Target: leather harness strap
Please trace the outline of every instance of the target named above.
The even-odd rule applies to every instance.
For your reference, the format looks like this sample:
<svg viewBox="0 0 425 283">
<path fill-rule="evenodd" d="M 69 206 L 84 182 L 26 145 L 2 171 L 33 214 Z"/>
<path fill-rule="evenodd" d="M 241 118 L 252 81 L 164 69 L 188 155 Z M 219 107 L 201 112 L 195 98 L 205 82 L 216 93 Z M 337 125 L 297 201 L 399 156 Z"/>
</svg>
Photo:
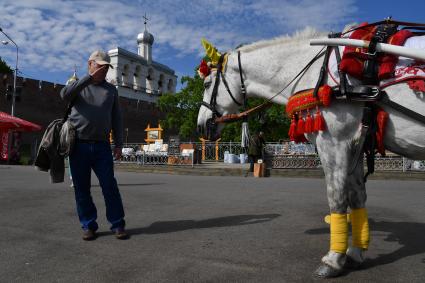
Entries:
<svg viewBox="0 0 425 283">
<path fill-rule="evenodd" d="M 407 116 L 424 124 L 425 124 L 425 116 L 418 113 L 399 104 L 395 102 L 390 100 L 386 92 L 383 92 L 381 99 L 376 103 L 386 105 Z"/>
</svg>

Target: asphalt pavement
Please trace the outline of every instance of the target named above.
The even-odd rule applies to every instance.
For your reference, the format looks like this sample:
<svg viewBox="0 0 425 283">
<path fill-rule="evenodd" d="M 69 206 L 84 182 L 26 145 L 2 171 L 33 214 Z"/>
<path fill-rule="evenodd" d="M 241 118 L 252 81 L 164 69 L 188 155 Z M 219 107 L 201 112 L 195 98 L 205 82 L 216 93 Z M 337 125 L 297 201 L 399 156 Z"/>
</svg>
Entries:
<svg viewBox="0 0 425 283">
<path fill-rule="evenodd" d="M 292 178 L 278 177 L 260 178 L 233 176 L 207 176 L 160 174 L 120 171 L 116 173 L 126 212 L 127 227 L 132 237 L 125 241 L 115 239 L 105 219 L 105 207 L 97 180 L 93 177 L 93 197 L 98 209 L 100 237 L 92 242 L 84 242 L 76 214 L 74 197 L 68 181 L 61 184 L 49 184 L 47 173 L 36 171 L 33 167 L 17 166 L 0 166 L 0 222 L 0 282 L 309 282 L 326 281 L 312 278 L 312 273 L 328 249 L 329 242 L 328 225 L 322 220 L 328 211 L 324 180 L 320 178 Z M 371 230 L 371 245 L 363 268 L 328 281 L 333 282 L 425 282 L 425 181 L 369 180 L 368 185 L 368 208 Z"/>
</svg>

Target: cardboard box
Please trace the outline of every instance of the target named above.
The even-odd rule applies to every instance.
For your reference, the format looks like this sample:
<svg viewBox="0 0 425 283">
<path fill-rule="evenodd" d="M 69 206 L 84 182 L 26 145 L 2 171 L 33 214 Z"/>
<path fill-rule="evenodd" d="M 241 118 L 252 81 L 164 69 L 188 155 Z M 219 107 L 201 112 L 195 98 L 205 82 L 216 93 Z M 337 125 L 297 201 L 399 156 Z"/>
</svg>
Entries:
<svg viewBox="0 0 425 283">
<path fill-rule="evenodd" d="M 265 177 L 266 169 L 266 164 L 264 163 L 255 163 L 254 165 L 254 169 L 253 176 L 256 177 Z"/>
</svg>

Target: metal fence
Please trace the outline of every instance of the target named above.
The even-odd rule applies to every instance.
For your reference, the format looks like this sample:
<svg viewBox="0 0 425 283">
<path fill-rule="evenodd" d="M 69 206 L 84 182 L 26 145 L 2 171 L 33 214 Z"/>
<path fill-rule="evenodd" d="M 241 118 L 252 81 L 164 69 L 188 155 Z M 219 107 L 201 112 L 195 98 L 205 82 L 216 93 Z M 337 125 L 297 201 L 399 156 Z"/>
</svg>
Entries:
<svg viewBox="0 0 425 283">
<path fill-rule="evenodd" d="M 316 169 L 322 166 L 314 145 L 306 143 L 296 144 L 292 142 L 285 142 L 281 143 L 267 143 L 264 150 L 264 158 L 268 168 L 279 169 Z M 136 163 L 142 165 L 188 165 L 193 166 L 196 159 L 194 155 L 181 155 L 178 149 L 178 145 L 170 146 L 168 152 L 153 152 L 149 153 L 141 151 L 142 144 L 125 144 L 124 147 L 132 150 L 123 150 L 123 157 L 117 162 L 130 163 Z M 223 162 L 226 154 L 233 154 L 238 156 L 247 151 L 237 142 L 204 142 L 206 143 L 196 142 L 195 150 L 203 156 L 197 157 L 203 161 L 214 161 Z M 425 161 L 417 160 L 412 160 L 396 155 L 390 154 L 384 157 L 378 155 L 375 160 L 375 171 L 425 171 Z"/>
<path fill-rule="evenodd" d="M 312 169 L 321 168 L 322 166 L 321 162 L 314 145 L 305 143 L 296 144 L 288 142 L 281 144 L 267 144 L 265 151 L 265 158 L 269 168 L 282 169 Z M 412 160 L 390 153 L 385 156 L 375 156 L 375 171 L 425 171 L 425 161 L 419 160 Z M 363 160 L 366 167 L 366 159 Z"/>
<path fill-rule="evenodd" d="M 193 168 L 194 162 L 194 154 L 185 154 L 177 153 L 170 154 L 170 152 L 145 152 L 141 150 L 141 144 L 130 144 L 128 143 L 123 146 L 122 156 L 120 160 L 116 160 L 115 162 L 120 163 L 135 163 L 141 165 L 153 165 L 151 166 L 165 165 L 178 166 L 176 165 L 192 166 Z"/>
<path fill-rule="evenodd" d="M 218 142 L 220 143 L 210 142 L 200 143 L 196 143 L 196 149 L 202 153 L 202 159 L 205 161 L 224 161 L 225 154 L 232 154 L 239 155 L 242 153 L 246 153 L 246 149 L 242 147 L 240 142 Z"/>
</svg>

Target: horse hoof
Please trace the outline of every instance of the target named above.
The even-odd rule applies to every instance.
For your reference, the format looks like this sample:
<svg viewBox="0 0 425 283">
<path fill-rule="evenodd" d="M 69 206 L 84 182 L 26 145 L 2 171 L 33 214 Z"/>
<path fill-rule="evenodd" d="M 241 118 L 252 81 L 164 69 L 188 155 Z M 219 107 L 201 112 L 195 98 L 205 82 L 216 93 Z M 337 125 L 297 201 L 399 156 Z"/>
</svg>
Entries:
<svg viewBox="0 0 425 283">
<path fill-rule="evenodd" d="M 359 262 L 355 260 L 351 257 L 347 255 L 346 260 L 344 266 L 345 269 L 355 270 L 360 268 L 362 264 L 362 262 Z"/>
<path fill-rule="evenodd" d="M 316 270 L 314 273 L 314 276 L 321 278 L 331 278 L 336 277 L 342 274 L 343 270 L 341 269 L 336 269 L 324 263 L 321 263 L 321 264 Z"/>
</svg>

